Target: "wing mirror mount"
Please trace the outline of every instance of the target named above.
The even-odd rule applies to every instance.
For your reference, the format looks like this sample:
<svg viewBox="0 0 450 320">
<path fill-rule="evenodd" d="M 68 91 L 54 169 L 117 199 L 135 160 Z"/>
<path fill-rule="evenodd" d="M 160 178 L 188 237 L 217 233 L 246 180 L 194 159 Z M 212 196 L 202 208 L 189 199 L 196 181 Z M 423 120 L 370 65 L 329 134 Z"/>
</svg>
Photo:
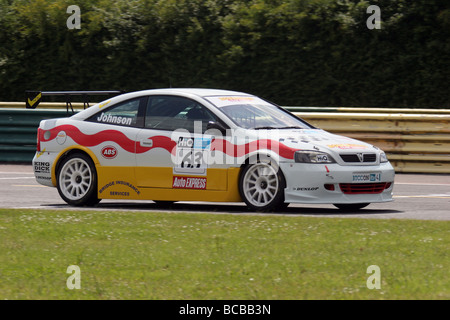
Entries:
<svg viewBox="0 0 450 320">
<path fill-rule="evenodd" d="M 226 129 L 221 123 L 213 121 L 209 121 L 206 128 L 207 132 L 209 130 L 217 130 L 221 132 L 222 136 L 225 136 L 226 134 Z"/>
</svg>

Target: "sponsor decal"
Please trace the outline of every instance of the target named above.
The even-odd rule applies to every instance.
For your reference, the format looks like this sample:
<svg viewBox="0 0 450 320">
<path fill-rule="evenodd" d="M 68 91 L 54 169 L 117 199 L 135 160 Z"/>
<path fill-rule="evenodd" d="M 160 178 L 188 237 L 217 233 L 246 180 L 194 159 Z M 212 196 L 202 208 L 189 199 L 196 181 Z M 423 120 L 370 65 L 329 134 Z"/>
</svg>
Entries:
<svg viewBox="0 0 450 320">
<path fill-rule="evenodd" d="M 194 144 L 194 138 L 188 137 L 179 137 L 178 141 L 177 146 L 183 148 L 192 148 Z"/>
<path fill-rule="evenodd" d="M 206 189 L 206 187 L 207 179 L 203 177 L 189 177 L 177 176 L 173 176 L 173 183 L 172 187 L 174 188 L 185 189 L 197 189 L 202 190 Z"/>
<path fill-rule="evenodd" d="M 129 197 L 130 195 L 130 193 L 129 192 L 125 192 L 111 191 L 110 194 L 112 196 L 118 196 Z"/>
<path fill-rule="evenodd" d="M 99 109 L 103 108 L 105 106 L 110 103 L 110 100 L 107 101 L 103 103 L 99 104 Z"/>
<path fill-rule="evenodd" d="M 131 125 L 132 123 L 133 118 L 132 117 L 118 116 L 114 116 L 110 114 L 108 114 L 102 113 L 101 115 L 97 117 L 97 121 L 99 122 L 112 124 L 127 125 Z"/>
<path fill-rule="evenodd" d="M 218 99 L 222 101 L 235 102 L 247 102 L 254 101 L 255 99 L 251 97 L 235 97 L 229 96 L 231 97 L 219 97 Z"/>
<path fill-rule="evenodd" d="M 329 160 L 327 155 L 325 154 L 319 154 L 316 156 L 317 162 L 328 162 Z"/>
<path fill-rule="evenodd" d="M 36 158 L 38 158 L 42 156 L 46 151 L 45 147 L 44 149 L 36 154 Z"/>
<path fill-rule="evenodd" d="M 107 159 L 114 159 L 117 155 L 118 152 L 116 148 L 112 146 L 106 146 L 102 148 L 101 153 L 102 156 Z"/>
<path fill-rule="evenodd" d="M 99 189 L 99 193 L 103 193 L 103 191 L 104 191 L 108 188 L 115 185 L 115 182 L 113 181 L 111 182 L 110 182 L 105 185 L 101 188 Z"/>
<path fill-rule="evenodd" d="M 315 191 L 319 189 L 319 187 L 294 187 L 293 190 L 296 191 Z"/>
<path fill-rule="evenodd" d="M 178 141 L 177 146 L 181 148 L 205 149 L 209 149 L 211 144 L 211 138 L 209 137 L 194 137 L 196 138 L 190 137 L 179 137 Z"/>
<path fill-rule="evenodd" d="M 34 165 L 34 172 L 37 173 L 50 173 L 50 162 L 35 162 Z"/>
<path fill-rule="evenodd" d="M 203 138 L 197 138 L 194 140 L 194 144 L 193 148 L 196 149 L 201 149 L 205 150 L 206 149 L 210 149 L 211 142 L 211 138 L 205 138 L 201 137 Z"/>
<path fill-rule="evenodd" d="M 363 173 L 359 174 L 353 174 L 353 182 L 377 182 L 381 181 L 381 173 Z"/>
<path fill-rule="evenodd" d="M 206 174 L 206 172 L 208 161 L 208 157 L 210 150 L 212 141 L 211 137 L 179 137 L 177 143 L 176 160 L 175 158 L 176 164 L 174 168 L 174 173 L 183 174 L 202 175 Z"/>
<path fill-rule="evenodd" d="M 128 187 L 138 194 L 139 196 L 140 192 L 137 187 L 136 187 L 130 183 L 126 181 L 124 181 L 118 180 L 117 182 L 116 180 L 116 185 L 122 185 Z"/>
<path fill-rule="evenodd" d="M 50 176 L 36 176 L 36 179 L 39 180 L 49 180 L 50 182 L 51 178 Z"/>
<path fill-rule="evenodd" d="M 330 145 L 326 145 L 330 148 L 348 149 L 367 149 L 367 147 L 366 145 L 358 144 L 334 144 Z"/>
<path fill-rule="evenodd" d="M 29 96 L 27 99 L 26 104 L 26 108 L 29 109 L 34 109 L 38 106 L 42 99 L 42 93 L 40 92 L 38 92 L 36 96 L 32 99 L 31 100 Z M 28 94 L 36 94 L 36 92 L 31 92 Z"/>
<path fill-rule="evenodd" d="M 221 97 L 206 97 L 208 98 L 205 98 L 218 107 L 222 107 L 230 105 L 249 104 L 254 104 L 265 105 L 269 104 L 265 101 L 257 97 L 247 96 L 223 96 Z"/>
<path fill-rule="evenodd" d="M 101 194 L 107 189 L 111 187 L 118 186 L 125 186 L 129 188 L 133 191 L 138 195 L 140 195 L 140 193 L 139 189 L 132 184 L 126 181 L 119 180 L 113 181 L 112 181 L 106 184 L 101 188 L 97 191 Z M 115 191 L 110 191 L 110 195 L 117 196 L 129 196 L 129 192 Z"/>
<path fill-rule="evenodd" d="M 61 145 L 65 143 L 67 138 L 67 135 L 65 131 L 60 131 L 57 135 L 56 140 L 59 145 Z"/>
</svg>

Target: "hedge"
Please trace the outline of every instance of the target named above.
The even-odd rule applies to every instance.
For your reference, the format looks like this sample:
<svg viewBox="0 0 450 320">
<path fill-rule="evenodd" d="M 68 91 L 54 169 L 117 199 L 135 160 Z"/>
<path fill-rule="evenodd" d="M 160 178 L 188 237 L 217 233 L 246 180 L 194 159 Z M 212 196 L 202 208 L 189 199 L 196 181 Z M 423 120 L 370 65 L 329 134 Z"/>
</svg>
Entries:
<svg viewBox="0 0 450 320">
<path fill-rule="evenodd" d="M 126 91 L 166 87 L 212 87 L 250 92 L 282 105 L 372 107 L 411 107 L 450 108 L 449 82 L 450 78 L 450 6 L 448 0 L 373 0 L 369 1 L 331 0 L 238 0 L 121 0 L 117 1 L 95 0 L 33 0 L 0 0 L 0 101 L 24 101 L 24 90 L 97 90 L 118 89 Z M 67 6 L 77 4 L 81 10 L 81 29 L 68 29 L 66 22 L 70 15 L 66 12 Z M 371 14 L 366 12 L 368 5 L 377 5 L 381 11 L 381 29 L 368 29 L 365 23 Z"/>
</svg>

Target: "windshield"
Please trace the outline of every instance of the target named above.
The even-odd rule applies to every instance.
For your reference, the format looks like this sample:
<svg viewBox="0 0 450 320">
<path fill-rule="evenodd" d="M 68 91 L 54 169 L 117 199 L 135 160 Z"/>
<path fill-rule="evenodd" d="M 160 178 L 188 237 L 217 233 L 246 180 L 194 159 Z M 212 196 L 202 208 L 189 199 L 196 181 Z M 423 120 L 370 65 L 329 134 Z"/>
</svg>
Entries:
<svg viewBox="0 0 450 320">
<path fill-rule="evenodd" d="M 293 115 L 259 98 L 245 96 L 243 97 L 211 97 L 207 99 L 215 104 L 218 108 L 238 126 L 247 129 L 287 129 L 291 128 L 306 129 L 313 128 Z"/>
</svg>

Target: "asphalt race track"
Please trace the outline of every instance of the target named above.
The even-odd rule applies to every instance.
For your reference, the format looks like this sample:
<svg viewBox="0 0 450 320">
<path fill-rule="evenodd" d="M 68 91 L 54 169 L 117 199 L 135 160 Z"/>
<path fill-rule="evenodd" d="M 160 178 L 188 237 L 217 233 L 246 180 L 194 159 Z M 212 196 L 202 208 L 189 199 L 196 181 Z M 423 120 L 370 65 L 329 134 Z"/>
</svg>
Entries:
<svg viewBox="0 0 450 320">
<path fill-rule="evenodd" d="M 441 220 L 450 220 L 450 175 L 440 174 L 397 174 L 394 189 L 394 201 L 389 203 L 373 204 L 357 212 L 343 213 L 331 205 L 290 205 L 284 212 L 272 214 L 282 214 L 288 216 L 340 217 L 392 219 Z M 226 214 L 261 214 L 248 211 L 243 203 L 180 202 L 174 204 L 169 208 L 160 207 L 151 201 L 122 201 L 104 200 L 94 208 L 76 208 L 68 206 L 59 196 L 56 188 L 51 188 L 40 185 L 35 181 L 31 165 L 0 165 L 0 208 L 65 209 L 88 210 L 117 210 L 182 212 L 197 213 Z"/>
</svg>

